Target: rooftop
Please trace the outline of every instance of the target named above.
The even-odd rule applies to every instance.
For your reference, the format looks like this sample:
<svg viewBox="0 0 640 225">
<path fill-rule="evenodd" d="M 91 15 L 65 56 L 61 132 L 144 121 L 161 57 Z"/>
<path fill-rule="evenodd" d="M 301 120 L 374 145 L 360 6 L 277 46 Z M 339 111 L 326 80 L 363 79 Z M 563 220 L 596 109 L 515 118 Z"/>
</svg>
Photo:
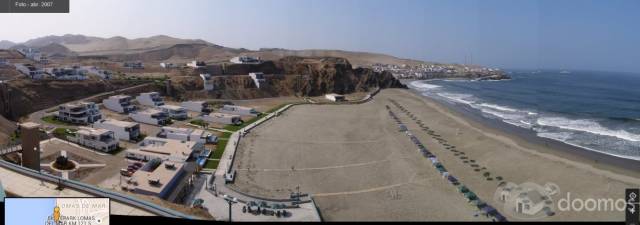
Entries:
<svg viewBox="0 0 640 225">
<path fill-rule="evenodd" d="M 99 136 L 111 133 L 113 133 L 112 131 L 104 129 L 99 128 L 83 127 L 79 127 L 77 133 L 80 134 L 91 136 Z"/>
<path fill-rule="evenodd" d="M 135 172 L 132 176 L 133 180 L 137 181 L 138 185 L 135 188 L 145 191 L 159 194 L 166 186 L 180 171 L 183 166 L 183 163 L 173 162 L 169 162 L 165 161 L 159 164 L 153 171 L 147 171 L 139 170 Z M 148 181 L 155 180 L 160 182 L 156 184 L 152 184 Z"/>
<path fill-rule="evenodd" d="M 238 115 L 228 114 L 224 113 L 213 113 L 209 114 L 210 117 L 227 118 L 241 117 Z"/>
<path fill-rule="evenodd" d="M 173 110 L 177 111 L 184 110 L 184 108 L 180 106 L 172 105 L 166 105 L 167 104 L 158 107 L 171 110 Z"/>
<path fill-rule="evenodd" d="M 124 128 L 137 126 L 139 124 L 137 123 L 125 121 L 123 121 L 112 119 L 105 119 L 100 121 L 99 122 L 99 123 L 108 124 L 119 127 L 124 127 Z"/>
<path fill-rule="evenodd" d="M 141 143 L 138 147 L 138 149 L 132 149 L 127 151 L 133 152 L 137 152 L 148 155 L 150 154 L 154 154 L 161 158 L 165 159 L 169 158 L 174 159 L 171 161 L 186 161 L 193 151 L 198 149 L 202 147 L 202 145 L 195 142 L 189 141 L 183 141 L 168 139 L 153 137 L 146 137 Z"/>
</svg>

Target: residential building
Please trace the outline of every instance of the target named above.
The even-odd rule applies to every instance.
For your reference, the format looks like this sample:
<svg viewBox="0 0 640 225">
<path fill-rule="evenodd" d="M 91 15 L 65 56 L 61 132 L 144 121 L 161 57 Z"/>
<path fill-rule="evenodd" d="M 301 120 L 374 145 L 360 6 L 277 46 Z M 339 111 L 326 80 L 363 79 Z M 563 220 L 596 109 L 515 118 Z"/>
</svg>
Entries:
<svg viewBox="0 0 640 225">
<path fill-rule="evenodd" d="M 102 101 L 104 107 L 110 110 L 121 113 L 126 113 L 124 114 L 131 112 L 135 110 L 135 106 L 131 104 L 132 97 L 127 95 L 114 95 Z"/>
<path fill-rule="evenodd" d="M 213 123 L 225 124 L 227 125 L 231 124 L 238 125 L 242 123 L 241 117 L 239 115 L 235 115 L 222 113 L 210 113 L 210 114 L 202 116 L 202 120 Z"/>
<path fill-rule="evenodd" d="M 200 76 L 203 81 L 203 82 L 204 91 L 210 91 L 214 89 L 214 85 L 213 83 L 212 76 L 209 74 L 200 74 Z"/>
<path fill-rule="evenodd" d="M 168 114 L 162 111 L 155 109 L 148 109 L 141 111 L 137 111 L 129 113 L 129 117 L 135 121 L 137 122 L 154 125 L 166 125 L 170 120 Z"/>
<path fill-rule="evenodd" d="M 91 74 L 99 77 L 103 79 L 111 79 L 113 75 L 112 71 L 100 69 L 98 67 L 92 66 L 83 66 L 82 68 L 87 74 Z"/>
<path fill-rule="evenodd" d="M 162 105 L 157 108 L 164 112 L 168 114 L 170 118 L 179 120 L 183 120 L 188 118 L 187 112 L 186 109 L 180 106 L 172 105 Z"/>
<path fill-rule="evenodd" d="M 14 64 L 15 68 L 26 76 L 31 79 L 43 79 L 45 74 L 44 75 L 44 70 L 38 68 L 31 64 Z"/>
<path fill-rule="evenodd" d="M 99 128 L 108 130 L 113 131 L 116 139 L 127 141 L 137 140 L 140 136 L 140 125 L 139 123 L 109 119 L 104 119 L 106 120 L 101 120 L 94 123 L 93 126 L 95 128 Z"/>
<path fill-rule="evenodd" d="M 168 201 L 174 201 L 185 186 L 185 184 L 181 181 L 188 175 L 184 167 L 184 163 L 165 161 L 156 158 L 156 159 L 148 161 L 142 168 L 138 170 L 130 177 L 130 182 L 137 184 L 132 187 L 134 193 L 159 197 Z"/>
<path fill-rule="evenodd" d="M 80 124 L 89 124 L 97 121 L 103 118 L 98 107 L 95 103 L 91 102 L 80 102 L 78 103 L 69 103 L 59 106 L 57 118 L 62 121 Z"/>
<path fill-rule="evenodd" d="M 155 107 L 164 105 L 165 104 L 163 99 L 158 92 L 148 92 L 146 93 L 142 93 L 138 96 L 136 98 L 139 104 L 147 106 Z"/>
<path fill-rule="evenodd" d="M 256 72 L 252 73 L 249 73 L 249 75 L 252 79 L 257 88 L 260 88 L 262 84 L 266 82 L 266 78 L 265 80 L 264 75 L 262 72 Z"/>
<path fill-rule="evenodd" d="M 134 149 L 128 149 L 125 154 L 125 157 L 139 160 L 148 161 L 157 158 L 174 162 L 184 163 L 190 158 L 204 150 L 204 144 L 193 141 L 185 141 L 153 137 L 147 137 Z"/>
<path fill-rule="evenodd" d="M 136 62 L 123 62 L 122 67 L 132 69 L 144 69 L 144 65 L 143 63 L 139 61 L 134 61 Z"/>
<path fill-rule="evenodd" d="M 78 66 L 73 66 L 73 67 L 51 68 L 45 68 L 45 73 L 47 73 L 52 79 L 61 80 L 85 80 L 88 78 L 87 75 L 87 71 Z"/>
<path fill-rule="evenodd" d="M 159 137 L 176 140 L 185 141 L 192 141 L 204 144 L 211 143 L 216 143 L 218 138 L 212 134 L 203 130 L 199 129 L 187 128 L 180 128 L 164 126 L 161 130 L 157 135 Z"/>
<path fill-rule="evenodd" d="M 8 60 L 3 58 L 0 58 L 0 67 L 10 66 L 8 65 L 10 65 Z"/>
<path fill-rule="evenodd" d="M 185 101 L 181 103 L 181 106 L 187 110 L 200 113 L 207 113 L 212 111 L 212 110 L 207 103 L 208 102 L 202 101 Z"/>
<path fill-rule="evenodd" d="M 227 114 L 231 114 L 243 116 L 257 116 L 261 113 L 257 112 L 254 108 L 240 106 L 232 105 L 223 105 L 223 107 L 219 109 L 219 112 L 222 113 Z"/>
<path fill-rule="evenodd" d="M 239 57 L 234 57 L 231 59 L 230 60 L 231 63 L 240 64 L 258 64 L 262 62 L 260 58 L 259 57 L 257 58 L 249 56 L 237 56 Z"/>
<path fill-rule="evenodd" d="M 37 49 L 31 48 L 21 48 L 23 49 L 18 49 L 16 50 L 26 58 L 30 59 L 36 62 L 44 64 L 48 64 L 48 58 Z"/>
<path fill-rule="evenodd" d="M 106 129 L 86 127 L 80 127 L 76 133 L 75 131 L 75 136 L 68 137 L 70 141 L 93 149 L 105 152 L 109 152 L 118 149 L 118 140 L 114 137 L 114 132 Z"/>
<path fill-rule="evenodd" d="M 330 94 L 326 94 L 325 97 L 326 99 L 336 102 L 340 101 L 344 101 L 346 100 L 344 95 L 341 95 L 332 93 Z"/>
<path fill-rule="evenodd" d="M 187 63 L 188 68 L 189 67 L 196 68 L 202 68 L 206 67 L 206 63 L 203 61 L 193 61 L 189 63 Z"/>
<path fill-rule="evenodd" d="M 164 62 L 160 63 L 160 65 L 162 68 L 169 69 L 175 68 L 177 67 L 176 65 L 172 63 L 167 63 Z"/>
</svg>

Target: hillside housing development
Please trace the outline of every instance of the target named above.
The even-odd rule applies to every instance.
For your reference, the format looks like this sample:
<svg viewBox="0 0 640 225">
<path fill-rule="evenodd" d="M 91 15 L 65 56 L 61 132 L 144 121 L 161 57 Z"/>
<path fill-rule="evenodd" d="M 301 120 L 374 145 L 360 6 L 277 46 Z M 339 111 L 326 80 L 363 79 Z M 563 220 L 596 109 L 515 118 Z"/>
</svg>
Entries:
<svg viewBox="0 0 640 225">
<path fill-rule="evenodd" d="M 89 124 L 97 121 L 102 119 L 102 115 L 98 107 L 95 103 L 91 102 L 81 102 L 77 103 L 69 103 L 59 106 L 58 111 L 57 117 L 59 120 L 79 124 Z"/>
<path fill-rule="evenodd" d="M 137 140 L 140 136 L 140 124 L 133 122 L 123 121 L 112 119 L 104 119 L 94 123 L 93 126 L 95 128 L 99 128 L 108 130 L 113 131 L 116 139 L 127 141 Z"/>
</svg>

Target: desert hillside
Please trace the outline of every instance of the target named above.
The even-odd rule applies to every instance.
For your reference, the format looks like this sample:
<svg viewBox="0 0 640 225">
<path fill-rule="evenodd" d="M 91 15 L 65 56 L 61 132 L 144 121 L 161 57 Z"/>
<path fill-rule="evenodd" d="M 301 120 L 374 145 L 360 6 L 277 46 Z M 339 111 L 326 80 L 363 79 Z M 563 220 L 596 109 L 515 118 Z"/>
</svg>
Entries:
<svg viewBox="0 0 640 225">
<path fill-rule="evenodd" d="M 398 58 L 393 56 L 377 53 L 314 49 L 304 50 L 295 50 L 264 48 L 255 51 L 242 48 L 230 48 L 213 44 L 199 39 L 183 39 L 160 35 L 144 38 L 128 39 L 120 36 L 107 38 L 68 34 L 60 36 L 48 36 L 32 39 L 22 43 L 14 43 L 6 41 L 0 42 L 0 48 L 22 48 L 26 47 L 37 48 L 49 54 L 62 53 L 69 56 L 74 55 L 93 57 L 94 56 L 106 56 L 117 61 L 130 60 L 153 61 L 168 61 L 183 62 L 197 59 L 209 62 L 226 62 L 232 57 L 243 55 L 255 56 L 267 60 L 277 60 L 287 56 L 310 57 L 326 57 L 345 58 L 355 67 L 370 65 L 376 63 L 400 65 L 415 65 L 428 62 L 416 60 Z"/>
</svg>

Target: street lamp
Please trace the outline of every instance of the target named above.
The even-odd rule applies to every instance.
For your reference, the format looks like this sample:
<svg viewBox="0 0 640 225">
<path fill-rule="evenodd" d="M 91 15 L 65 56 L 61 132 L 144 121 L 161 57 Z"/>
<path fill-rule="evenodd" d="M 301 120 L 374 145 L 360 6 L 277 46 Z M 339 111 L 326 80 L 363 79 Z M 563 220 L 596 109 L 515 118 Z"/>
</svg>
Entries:
<svg viewBox="0 0 640 225">
<path fill-rule="evenodd" d="M 229 222 L 233 221 L 231 220 L 232 216 L 232 204 L 238 203 L 237 198 L 233 198 L 229 196 L 225 195 L 224 199 L 228 202 L 229 208 Z"/>
</svg>

